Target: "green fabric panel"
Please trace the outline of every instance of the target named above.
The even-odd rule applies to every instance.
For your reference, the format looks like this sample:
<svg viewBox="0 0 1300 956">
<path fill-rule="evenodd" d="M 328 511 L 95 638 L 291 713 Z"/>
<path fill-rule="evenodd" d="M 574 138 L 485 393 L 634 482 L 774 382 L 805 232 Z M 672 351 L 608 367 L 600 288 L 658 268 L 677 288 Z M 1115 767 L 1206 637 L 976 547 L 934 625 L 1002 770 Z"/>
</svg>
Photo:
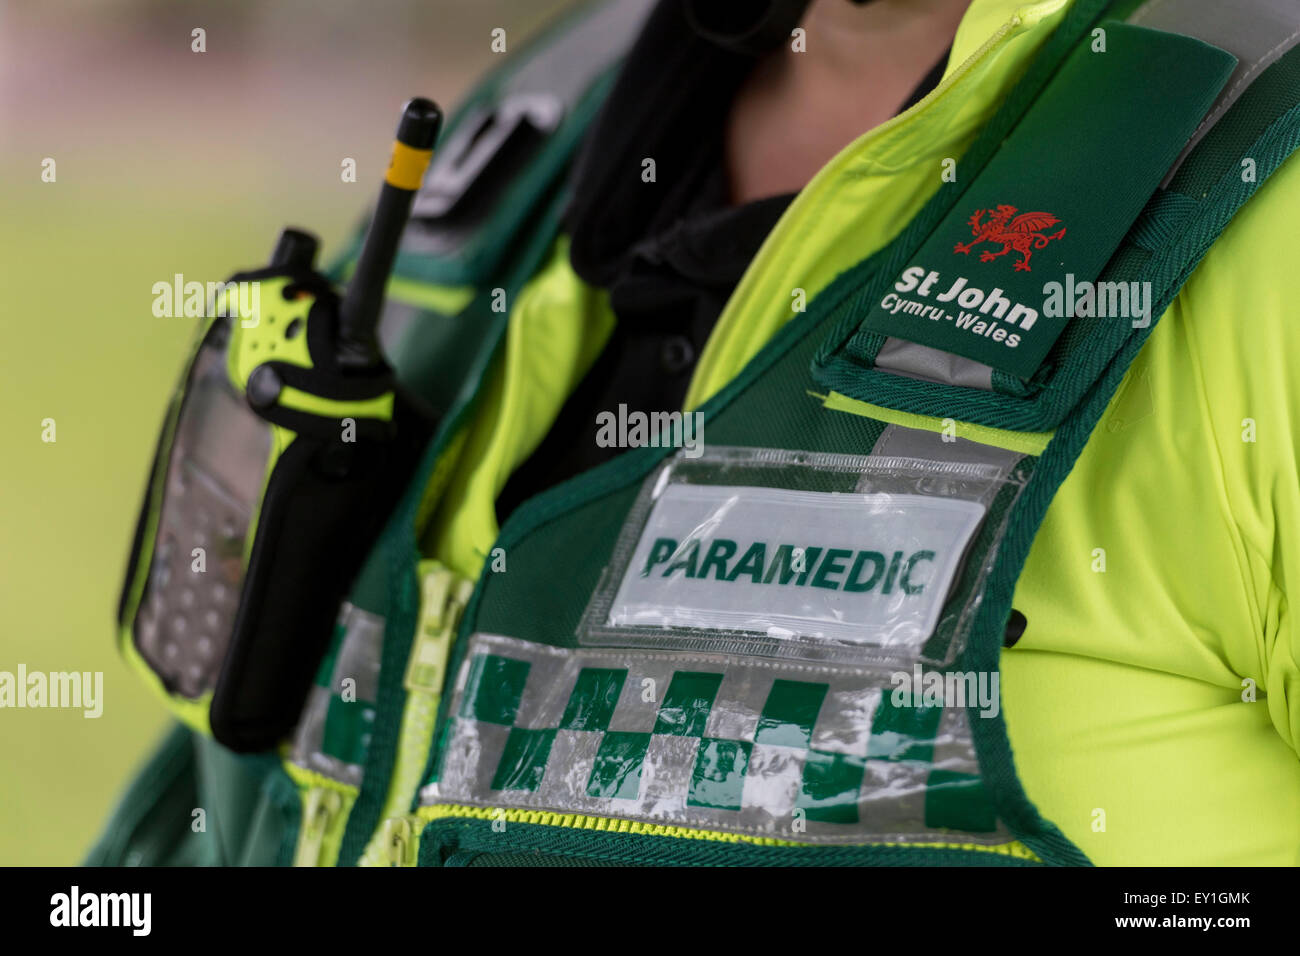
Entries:
<svg viewBox="0 0 1300 956">
<path fill-rule="evenodd" d="M 861 758 L 848 755 L 811 750 L 806 754 L 801 783 L 801 791 L 798 806 L 805 809 L 808 819 L 839 823 L 852 823 L 858 820 L 858 799 L 864 779 L 865 761 Z"/>
<path fill-rule="evenodd" d="M 756 743 L 805 748 L 809 746 L 815 722 L 829 687 L 822 683 L 776 680 L 760 715 L 754 739 Z"/>
<path fill-rule="evenodd" d="M 1132 13 L 1139 7 L 1148 2 L 1161 2 L 1161 0 L 1118 0 L 1107 10 L 1107 15 L 1111 18 L 1118 20 L 1127 20 Z"/>
<path fill-rule="evenodd" d="M 204 863 L 211 865 L 234 865 L 245 856 L 246 847 L 262 798 L 262 789 L 269 774 L 285 774 L 278 759 L 272 755 L 245 756 L 233 753 L 209 738 L 195 733 L 196 775 L 198 783 L 198 807 L 205 808 L 207 820 L 207 839 L 204 846 Z"/>
<path fill-rule="evenodd" d="M 890 694 L 883 698 L 873 719 L 868 757 L 897 761 L 904 760 L 930 761 L 933 756 L 934 742 L 942 714 L 941 708 L 930 707 L 895 706 Z"/>
<path fill-rule="evenodd" d="M 194 754 L 190 729 L 176 723 L 137 775 L 113 812 L 100 837 L 83 862 L 88 866 L 151 866 L 196 863 L 199 857 L 198 839 L 191 839 L 191 811 L 197 804 L 197 790 L 193 774 Z"/>
<path fill-rule="evenodd" d="M 1081 43 L 1003 145 L 909 262 L 910 266 L 863 319 L 862 329 L 912 341 L 966 357 L 1028 380 L 1033 375 L 1068 320 L 1048 315 L 1043 305 L 1045 283 L 1094 280 L 1208 110 L 1236 63 L 1232 55 L 1190 38 L 1108 20 L 1106 53 Z M 1090 125 L 1086 149 L 1074 133 L 1082 117 L 1104 114 L 1108 122 Z M 904 301 L 933 310 L 946 318 L 892 311 L 892 303 Z"/>
<path fill-rule="evenodd" d="M 491 591 L 491 600 L 484 603 L 484 616 L 478 623 L 478 630 L 524 637 L 556 646 L 575 646 L 577 625 L 613 548 L 622 520 L 638 491 L 636 485 L 628 485 L 602 499 L 596 498 L 575 513 L 576 523 L 550 527 L 521 540 L 509 534 L 513 516 L 499 540 L 514 568 L 553 567 L 555 554 L 566 554 L 565 587 L 557 587 L 540 575 L 511 573 L 485 576 L 478 588 Z"/>
<path fill-rule="evenodd" d="M 586 788 L 588 795 L 618 799 L 634 798 L 638 794 L 642 767 L 651 737 L 649 733 L 610 731 L 602 737 Z"/>
<path fill-rule="evenodd" d="M 934 769 L 927 780 L 925 811 L 925 821 L 928 826 L 956 828 L 969 832 L 993 831 L 996 824 L 996 812 L 987 794 L 982 780 L 978 775 L 964 774 Z"/>
<path fill-rule="evenodd" d="M 143 768 L 110 819 L 104 833 L 85 861 L 87 865 L 122 866 L 283 865 L 289 862 L 300 819 L 296 790 L 275 758 L 238 756 L 178 724 L 168 735 Z M 204 829 L 194 830 L 200 818 Z"/>
<path fill-rule="evenodd" d="M 492 788 L 496 790 L 535 790 L 542 778 L 555 736 L 555 729 L 544 729 L 532 730 L 512 726 L 506 745 L 505 751 L 494 775 Z"/>
<path fill-rule="evenodd" d="M 348 599 L 352 604 L 365 611 L 383 617 L 387 615 L 387 605 L 389 597 L 387 586 L 387 567 L 378 549 L 372 549 L 351 589 Z M 342 635 L 338 637 L 341 645 Z"/>
<path fill-rule="evenodd" d="M 744 784 L 752 749 L 751 742 L 707 737 L 701 738 L 687 800 L 688 805 L 723 808 L 736 810 L 740 808 Z"/>
<path fill-rule="evenodd" d="M 456 402 L 466 388 L 472 388 L 474 383 L 467 380 L 475 365 L 474 357 L 491 345 L 492 324 L 481 321 L 479 314 L 485 301 L 490 302 L 492 289 L 483 289 L 480 294 L 480 302 L 469 305 L 457 315 L 451 316 L 419 308 L 392 353 L 395 371 L 399 381 L 425 401 L 437 414 L 445 414 Z"/>
<path fill-rule="evenodd" d="M 291 866 L 301 825 L 302 806 L 297 787 L 286 773 L 268 774 L 263 784 L 261 798 L 246 835 L 242 854 L 238 862 L 242 866 Z"/>
<path fill-rule="evenodd" d="M 658 712 L 654 733 L 699 737 L 703 735 L 704 729 L 722 679 L 722 674 L 679 671 L 674 675 Z"/>
<path fill-rule="evenodd" d="M 596 731 L 608 729 L 618 698 L 627 675 L 626 669 L 585 668 L 582 672 L 567 705 L 560 725 L 562 729 Z"/>
<path fill-rule="evenodd" d="M 376 711 L 373 703 L 358 701 L 346 701 L 335 694 L 329 700 L 320 748 L 321 752 L 349 764 L 363 764 L 372 734 Z"/>
<path fill-rule="evenodd" d="M 530 667 L 530 663 L 492 655 L 481 655 L 475 659 L 471 669 L 461 716 L 486 722 L 511 726 L 514 722 Z"/>
</svg>

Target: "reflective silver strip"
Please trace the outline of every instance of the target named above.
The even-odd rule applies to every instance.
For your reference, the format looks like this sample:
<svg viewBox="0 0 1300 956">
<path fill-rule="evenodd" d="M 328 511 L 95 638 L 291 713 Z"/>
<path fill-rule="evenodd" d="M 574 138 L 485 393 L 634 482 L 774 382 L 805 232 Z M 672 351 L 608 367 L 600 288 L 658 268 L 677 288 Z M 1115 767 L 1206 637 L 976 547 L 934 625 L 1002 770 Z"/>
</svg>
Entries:
<svg viewBox="0 0 1300 956">
<path fill-rule="evenodd" d="M 1168 184 L 1192 150 L 1264 70 L 1300 42 L 1300 2 L 1292 0 L 1152 0 L 1132 13 L 1127 21 L 1131 24 L 1193 37 L 1232 53 L 1239 61 L 1224 88 L 1161 184 L 1162 189 Z"/>
<path fill-rule="evenodd" d="M 879 435 L 871 451 L 871 457 L 917 458 L 931 461 L 954 462 L 995 466 L 1004 478 L 1024 456 L 1020 453 L 958 437 L 945 440 L 945 436 L 938 432 L 889 424 Z"/>
<path fill-rule="evenodd" d="M 779 661 L 762 658 L 629 649 L 551 647 L 501 636 L 473 635 L 452 692 L 450 716 L 435 781 L 421 789 L 421 805 L 449 804 L 548 810 L 744 834 L 815 844 L 886 842 L 953 842 L 995 845 L 1014 839 L 994 815 L 981 786 L 965 707 L 935 707 L 925 711 L 894 706 L 889 670 Z"/>
<path fill-rule="evenodd" d="M 343 679 L 355 680 L 356 699 L 360 701 L 376 701 L 382 654 L 382 646 L 385 624 L 384 618 L 345 602 L 342 613 L 345 631 L 334 669 L 331 690 L 338 694 Z"/>
<path fill-rule="evenodd" d="M 360 786 L 363 774 L 362 765 L 346 762 L 322 751 L 326 721 L 331 700 L 341 693 L 342 679 L 349 678 L 356 682 L 356 706 L 362 706 L 361 701 L 376 701 L 385 619 L 345 601 L 340 610 L 340 622 L 345 629 L 328 688 L 317 686 L 312 687 L 290 746 L 289 759 L 295 764 L 351 786 Z"/>
<path fill-rule="evenodd" d="M 874 361 L 874 367 L 905 377 L 988 391 L 992 389 L 992 368 L 976 361 L 927 346 L 889 336 L 881 346 Z"/>
</svg>

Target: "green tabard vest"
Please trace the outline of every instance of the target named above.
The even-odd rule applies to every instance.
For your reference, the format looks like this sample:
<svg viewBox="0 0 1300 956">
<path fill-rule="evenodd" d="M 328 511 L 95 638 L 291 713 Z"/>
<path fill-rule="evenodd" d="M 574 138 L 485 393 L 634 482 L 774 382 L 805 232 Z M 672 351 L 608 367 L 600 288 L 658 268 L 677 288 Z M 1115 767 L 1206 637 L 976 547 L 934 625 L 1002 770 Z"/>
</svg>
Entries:
<svg viewBox="0 0 1300 956">
<path fill-rule="evenodd" d="M 93 855 L 94 862 L 639 863 L 671 864 L 1086 863 L 1088 858 L 1030 803 L 1017 777 L 997 697 L 998 658 L 1010 630 L 1014 586 L 1042 517 L 1153 326 L 1231 217 L 1300 143 L 1300 61 L 1294 48 L 1254 63 L 1249 29 L 1226 43 L 1189 3 L 1185 22 L 1124 22 L 1142 4 L 1078 0 L 937 193 L 885 248 L 846 271 L 807 303 L 728 384 L 697 409 L 651 426 L 652 442 L 532 499 L 510 517 L 476 582 L 421 557 L 417 533 L 440 501 L 508 329 L 494 302 L 511 301 L 541 269 L 558 236 L 565 170 L 633 34 L 644 3 L 600 3 L 565 22 L 476 90 L 444 135 L 444 151 L 475 130 L 530 123 L 535 135 L 508 176 L 487 165 L 476 183 L 432 182 L 399 259 L 386 326 L 399 375 L 444 414 L 443 424 L 352 593 L 297 733 L 278 757 L 238 758 L 188 730 L 177 730 L 154 759 Z M 220 804 L 227 846 L 188 832 L 176 808 Z M 339 695 L 340 677 L 354 677 L 356 702 Z M 197 778 L 220 780 L 216 792 L 197 792 Z M 555 63 L 569 63 L 570 79 L 556 83 Z"/>
</svg>

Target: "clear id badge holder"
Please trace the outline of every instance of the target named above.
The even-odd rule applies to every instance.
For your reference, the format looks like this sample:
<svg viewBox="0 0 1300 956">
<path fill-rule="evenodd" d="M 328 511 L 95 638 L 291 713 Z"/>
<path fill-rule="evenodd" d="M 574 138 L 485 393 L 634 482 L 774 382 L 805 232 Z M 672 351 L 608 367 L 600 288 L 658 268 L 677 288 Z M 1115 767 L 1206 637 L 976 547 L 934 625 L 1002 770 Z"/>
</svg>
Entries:
<svg viewBox="0 0 1300 956">
<path fill-rule="evenodd" d="M 868 665 L 946 664 L 953 659 L 973 618 L 1010 509 L 1028 477 L 1016 468 L 987 463 L 715 446 L 697 458 L 674 455 L 646 480 L 625 524 L 608 567 L 583 619 L 580 644 L 686 650 Z"/>
</svg>

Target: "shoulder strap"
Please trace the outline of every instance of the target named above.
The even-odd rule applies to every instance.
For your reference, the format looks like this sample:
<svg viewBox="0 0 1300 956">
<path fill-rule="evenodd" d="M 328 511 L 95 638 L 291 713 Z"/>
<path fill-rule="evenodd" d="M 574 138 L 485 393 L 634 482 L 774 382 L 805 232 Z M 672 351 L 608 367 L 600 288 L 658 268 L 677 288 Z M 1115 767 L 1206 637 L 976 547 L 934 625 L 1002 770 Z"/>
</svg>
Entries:
<svg viewBox="0 0 1300 956">
<path fill-rule="evenodd" d="M 1243 0 L 1230 19 L 1197 0 L 1183 4 L 1154 0 L 1129 13 L 1136 18 L 1161 16 L 1161 29 L 1110 19 L 1098 23 L 1091 42 L 1119 41 L 1122 29 L 1132 42 L 1135 28 L 1150 35 L 1180 33 L 1234 56 L 1236 61 L 1215 94 L 1195 108 L 1198 119 L 1166 158 L 1147 155 L 1156 139 L 1132 138 L 1124 146 L 1124 162 L 1159 161 L 1161 171 L 1144 186 L 1142 205 L 1103 267 L 1076 278 L 1111 284 L 1149 283 L 1148 320 L 1135 326 L 1095 317 L 1072 318 L 1034 375 L 1016 375 L 949 351 L 942 346 L 880 330 L 886 324 L 850 314 L 818 358 L 817 378 L 833 391 L 902 412 L 943 417 L 960 407 L 969 423 L 1028 432 L 1049 432 L 1068 415 L 1118 349 L 1143 338 L 1239 208 L 1300 143 L 1300 7 L 1271 0 Z M 1043 149 L 1019 135 L 1018 119 L 999 115 L 961 162 L 974 178 L 962 193 L 940 191 L 893 245 L 879 285 L 894 281 L 928 234 L 1000 199 L 980 193 L 981 170 L 994 167 L 1010 148 L 1023 150 L 1019 167 L 1028 171 L 1044 163 Z M 1096 139 L 1114 126 L 1108 110 L 1126 111 L 1127 99 L 1120 90 L 1105 108 L 1086 108 L 1074 116 L 1095 115 L 1106 124 Z M 1131 202 L 1134 184 L 1121 174 L 1107 189 Z M 1149 69 L 1169 69 L 1180 61 L 1168 59 L 1148 64 Z M 1088 149 L 1094 137 L 1072 143 L 1071 150 Z M 1255 12 L 1253 31 L 1241 26 Z M 1077 230 L 1071 222 L 1071 243 L 1076 245 Z M 1176 44 L 1156 44 L 1174 52 Z M 1165 19 L 1165 10 L 1181 14 Z"/>
<path fill-rule="evenodd" d="M 1292 0 L 1244 0 L 1228 5 L 1210 0 L 1181 0 L 1175 3 L 1153 0 L 1140 5 L 1126 20 L 1131 24 L 1194 37 L 1233 54 L 1238 62 L 1225 87 L 1161 184 L 1167 188 L 1182 165 L 1204 138 L 1266 71 L 1300 42 L 1300 6 Z"/>
</svg>

